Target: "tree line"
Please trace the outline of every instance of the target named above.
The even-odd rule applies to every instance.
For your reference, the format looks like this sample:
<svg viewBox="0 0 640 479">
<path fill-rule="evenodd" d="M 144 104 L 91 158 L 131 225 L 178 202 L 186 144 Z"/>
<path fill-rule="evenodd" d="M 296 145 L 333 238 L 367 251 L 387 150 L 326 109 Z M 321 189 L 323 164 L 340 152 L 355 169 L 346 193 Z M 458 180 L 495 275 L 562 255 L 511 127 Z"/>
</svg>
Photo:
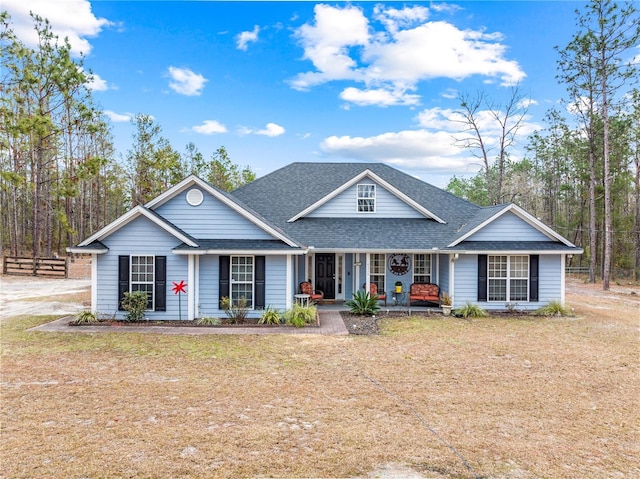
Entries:
<svg viewBox="0 0 640 479">
<path fill-rule="evenodd" d="M 118 158 L 114 149 L 110 122 L 102 110 L 93 100 L 90 88 L 92 74 L 83 68 L 82 60 L 72 58 L 68 40 L 61 41 L 54 35 L 48 21 L 36 15 L 32 16 L 39 43 L 30 49 L 15 36 L 7 12 L 1 12 L 0 17 L 0 254 L 50 257 L 95 232 L 135 205 L 144 204 L 189 174 L 195 174 L 225 190 L 231 190 L 256 178 L 252 169 L 233 164 L 223 146 L 207 160 L 194 144 L 188 144 L 182 154 L 178 153 L 162 135 L 161 129 L 149 115 L 139 114 L 132 121 L 135 127 L 131 148 L 124 158 Z"/>
<path fill-rule="evenodd" d="M 640 274 L 640 93 L 638 89 L 637 48 L 640 38 L 640 20 L 632 3 L 620 5 L 607 0 L 592 0 L 582 12 L 576 11 L 577 31 L 566 46 L 558 48 L 557 79 L 567 90 L 561 109 L 556 107 L 546 113 L 543 129 L 530 135 L 524 159 L 511 161 L 515 138 L 527 115 L 527 104 L 519 87 L 515 87 L 505 105 L 494 105 L 481 93 L 475 96 L 463 95 L 459 97 L 461 116 L 461 134 L 456 137 L 457 145 L 470 149 L 479 160 L 481 171 L 472 178 L 453 178 L 447 186 L 448 190 L 483 206 L 514 201 L 586 251 L 576 260 L 580 266 L 588 267 L 591 283 L 600 277 L 606 290 L 614 277 L 628 276 L 637 281 Z M 488 112 L 498 137 L 494 147 L 484 131 L 480 112 Z"/>
<path fill-rule="evenodd" d="M 472 178 L 452 178 L 446 189 L 480 205 L 515 202 L 586 251 L 572 262 L 589 268 L 591 282 L 599 275 L 608 290 L 610 278 L 628 274 L 637 280 L 640 270 L 640 96 L 636 66 L 631 60 L 640 38 L 639 18 L 631 2 L 621 6 L 608 0 L 593 0 L 576 13 L 577 31 L 566 46 L 558 48 L 558 81 L 567 88 L 562 107 L 547 112 L 544 128 L 529 137 L 524 158 L 517 160 L 510 158 L 528 113 L 528 104 L 519 86 L 514 86 L 505 104 L 494 104 L 483 91 L 474 96 L 464 92 L 459 98 L 459 132 L 453 142 L 476 156 L 482 169 Z M 109 119 L 93 100 L 90 88 L 92 73 L 83 68 L 83 60 L 72 58 L 69 42 L 57 39 L 46 19 L 32 16 L 39 41 L 36 47 L 26 47 L 13 33 L 8 13 L 0 13 L 0 245 L 4 254 L 16 255 L 51 256 L 95 232 L 133 206 L 145 203 L 193 172 L 227 192 L 256 178 L 252 169 L 234 164 L 223 146 L 206 159 L 192 142 L 180 153 L 173 148 L 151 116 L 139 113 L 132 121 L 135 128 L 131 147 L 122 159 L 115 152 Z M 493 132 L 484 131 L 487 114 L 493 124 Z"/>
</svg>

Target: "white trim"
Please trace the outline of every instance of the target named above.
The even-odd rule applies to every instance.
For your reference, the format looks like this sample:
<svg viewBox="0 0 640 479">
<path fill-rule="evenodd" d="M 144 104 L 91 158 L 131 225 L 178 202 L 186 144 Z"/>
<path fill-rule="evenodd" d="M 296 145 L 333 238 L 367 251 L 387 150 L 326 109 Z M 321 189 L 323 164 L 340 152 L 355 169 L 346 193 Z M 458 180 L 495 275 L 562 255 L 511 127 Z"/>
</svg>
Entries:
<svg viewBox="0 0 640 479">
<path fill-rule="evenodd" d="M 195 320 L 195 304 L 196 276 L 195 272 L 196 268 L 194 255 L 190 255 L 188 258 L 187 293 L 187 320 Z"/>
<path fill-rule="evenodd" d="M 349 188 L 367 177 L 372 180 L 398 198 L 425 216 L 429 217 L 442 224 L 446 224 L 446 222 L 399 190 L 368 169 L 367 169 L 311 205 L 288 220 L 291 223 L 307 215 Z"/>
<path fill-rule="evenodd" d="M 79 254 L 92 254 L 90 255 L 99 254 L 103 254 L 108 252 L 110 250 L 106 247 L 102 248 L 97 248 L 75 247 L 66 247 L 66 251 L 70 253 Z"/>
<path fill-rule="evenodd" d="M 513 203 L 507 206 L 471 230 L 448 245 L 448 247 L 453 247 L 465 240 L 508 212 L 511 212 L 523 220 L 543 234 L 551 239 L 559 241 L 570 247 L 576 247 L 571 242 L 557 233 L 540 221 Z"/>
<path fill-rule="evenodd" d="M 160 206 L 194 184 L 198 186 L 215 198 L 272 236 L 283 241 L 290 246 L 299 246 L 275 228 L 269 225 L 242 207 L 229 197 L 216 188 L 194 175 L 191 175 L 149 202 L 144 206 L 150 209 L 154 209 Z"/>
<path fill-rule="evenodd" d="M 561 296 L 560 301 L 563 306 L 565 305 L 565 297 L 566 277 L 565 273 L 566 261 L 566 255 L 562 253 L 561 258 L 561 277 L 560 275 L 561 283 L 560 288 L 561 292 Z M 540 297 L 539 293 L 538 295 L 538 299 Z"/>
<path fill-rule="evenodd" d="M 142 215 L 175 237 L 189 246 L 194 247 L 199 246 L 194 241 L 153 213 L 152 213 L 142 206 L 137 206 L 126 213 L 85 240 L 81 242 L 78 246 L 87 246 L 93 242 L 102 240 L 116 231 L 125 226 Z"/>
<path fill-rule="evenodd" d="M 296 291 L 292 288 L 293 282 L 293 257 L 290 253 L 286 257 L 286 268 L 285 289 L 287 293 L 285 300 L 285 309 L 288 310 L 293 306 L 291 290 L 295 295 Z"/>
<path fill-rule="evenodd" d="M 257 256 L 273 256 L 296 255 L 303 255 L 307 252 L 303 250 L 292 251 L 280 250 L 247 250 L 213 249 L 192 250 L 172 250 L 173 254 L 184 256 L 185 255 L 195 255 L 199 256 L 208 255 L 225 255 L 248 256 L 254 255 Z"/>
<path fill-rule="evenodd" d="M 200 317 L 200 256 L 194 255 L 195 270 L 194 275 L 194 298 L 195 318 Z"/>
<path fill-rule="evenodd" d="M 93 253 L 91 256 L 91 310 L 94 314 L 98 313 L 97 309 L 97 305 L 98 297 L 97 299 L 98 289 L 98 262 L 97 253 Z"/>
<path fill-rule="evenodd" d="M 493 255 L 530 255 L 534 254 L 543 255 L 553 255 L 576 254 L 582 254 L 581 250 L 578 251 L 573 249 L 571 250 L 500 250 L 493 249 L 489 250 L 450 250 L 444 249 L 440 251 L 442 252 L 451 254 L 468 255 L 486 254 Z"/>
<path fill-rule="evenodd" d="M 364 183 L 358 182 L 356 185 L 356 214 L 372 214 L 376 213 L 377 209 L 377 187 L 376 183 Z M 359 188 L 361 186 L 365 186 L 369 187 L 369 186 L 373 187 L 373 197 L 371 198 L 360 197 Z M 361 198 L 363 200 L 368 200 L 373 199 L 373 211 L 360 211 L 360 203 Z"/>
</svg>

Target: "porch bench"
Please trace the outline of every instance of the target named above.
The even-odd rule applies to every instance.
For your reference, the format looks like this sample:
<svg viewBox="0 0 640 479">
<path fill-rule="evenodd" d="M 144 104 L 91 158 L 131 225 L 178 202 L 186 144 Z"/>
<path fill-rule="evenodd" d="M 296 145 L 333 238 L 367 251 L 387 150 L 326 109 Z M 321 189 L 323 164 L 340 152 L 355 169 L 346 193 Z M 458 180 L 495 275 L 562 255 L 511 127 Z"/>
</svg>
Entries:
<svg viewBox="0 0 640 479">
<path fill-rule="evenodd" d="M 429 283 L 414 283 L 410 285 L 409 298 L 409 304 L 410 306 L 412 301 L 422 301 L 429 302 L 440 303 L 440 289 L 437 284 Z"/>
</svg>

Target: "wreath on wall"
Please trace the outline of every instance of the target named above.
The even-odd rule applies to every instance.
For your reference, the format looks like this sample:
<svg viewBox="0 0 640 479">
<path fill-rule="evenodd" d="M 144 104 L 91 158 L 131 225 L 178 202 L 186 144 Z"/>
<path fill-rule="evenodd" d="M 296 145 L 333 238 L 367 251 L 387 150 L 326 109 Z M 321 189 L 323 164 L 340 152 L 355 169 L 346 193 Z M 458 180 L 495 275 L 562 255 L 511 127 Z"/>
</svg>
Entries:
<svg viewBox="0 0 640 479">
<path fill-rule="evenodd" d="M 393 254 L 389 256 L 388 263 L 388 269 L 394 274 L 398 276 L 404 275 L 409 272 L 410 266 L 410 258 L 408 254 Z"/>
</svg>

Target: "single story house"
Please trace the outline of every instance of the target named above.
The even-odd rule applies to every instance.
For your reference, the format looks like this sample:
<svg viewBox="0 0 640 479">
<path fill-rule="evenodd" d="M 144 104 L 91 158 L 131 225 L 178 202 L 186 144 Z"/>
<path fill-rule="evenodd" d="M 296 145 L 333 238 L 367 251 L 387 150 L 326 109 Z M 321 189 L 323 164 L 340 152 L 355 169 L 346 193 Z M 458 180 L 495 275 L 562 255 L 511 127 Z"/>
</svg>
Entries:
<svg viewBox="0 0 640 479">
<path fill-rule="evenodd" d="M 220 304 L 223 296 L 235 301 L 245 297 L 252 317 L 258 317 L 266 306 L 283 310 L 291 308 L 301 282 L 308 281 L 324 294 L 324 301 L 338 302 L 350 299 L 355 291 L 375 284 L 379 292 L 386 291 L 389 299 L 398 282 L 406 293 L 412 283 L 435 283 L 452 297 L 454 308 L 470 302 L 489 310 L 520 309 L 533 310 L 554 300 L 564 302 L 566 257 L 583 251 L 515 204 L 480 207 L 381 163 L 297 163 L 283 167 L 228 194 L 192 175 L 143 206 L 138 206 L 67 251 L 92 255 L 92 312 L 123 315 L 119 305 L 125 291 L 146 290 L 150 302 L 146 317 L 152 320 L 225 316 Z M 174 294 L 175 284 L 186 283 L 185 293 Z"/>
</svg>

